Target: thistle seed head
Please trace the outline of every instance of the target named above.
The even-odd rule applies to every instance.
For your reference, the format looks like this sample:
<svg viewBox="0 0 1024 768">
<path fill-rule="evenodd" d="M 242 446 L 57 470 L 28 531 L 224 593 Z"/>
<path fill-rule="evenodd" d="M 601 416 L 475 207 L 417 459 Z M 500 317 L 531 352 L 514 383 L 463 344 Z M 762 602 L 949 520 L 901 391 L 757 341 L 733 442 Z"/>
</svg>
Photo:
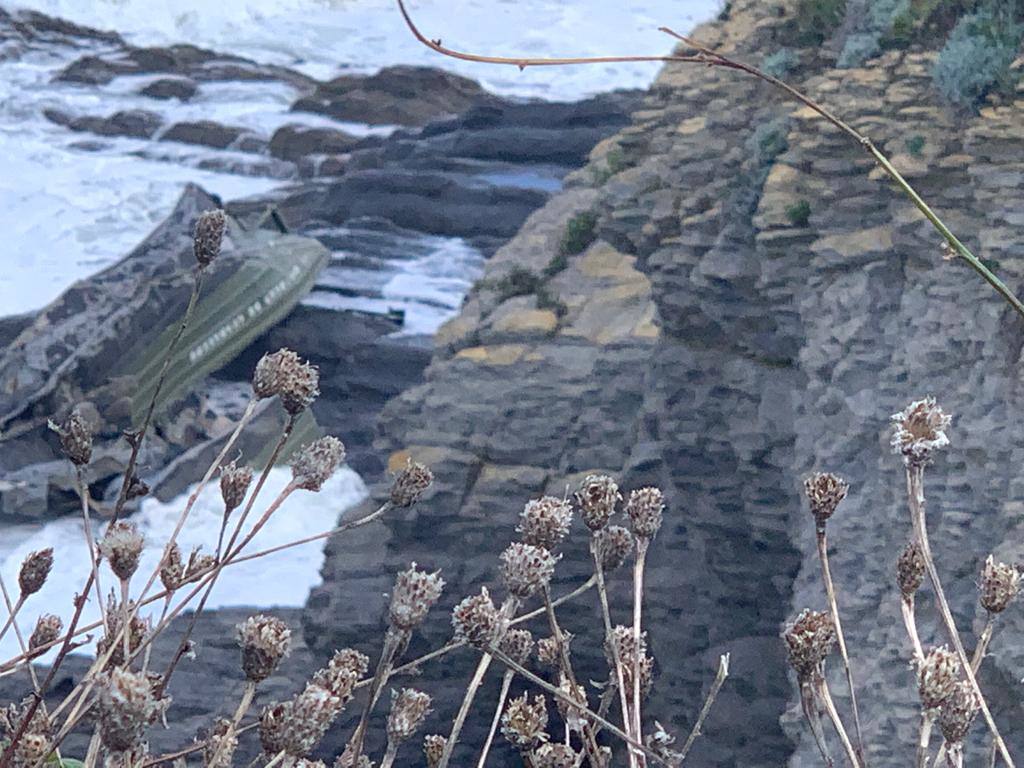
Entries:
<svg viewBox="0 0 1024 768">
<path fill-rule="evenodd" d="M 53 548 L 48 548 L 32 552 L 23 560 L 18 577 L 20 591 L 23 596 L 27 596 L 36 593 L 42 588 L 46 581 L 53 565 Z"/>
<path fill-rule="evenodd" d="M 319 370 L 308 362 L 300 362 L 297 356 L 285 360 L 279 371 L 278 394 L 284 408 L 290 415 L 295 416 L 309 408 L 319 395 Z"/>
<path fill-rule="evenodd" d="M 56 641 L 61 635 L 63 628 L 63 622 L 58 616 L 50 614 L 43 614 L 37 620 L 36 626 L 31 635 L 29 641 L 29 650 L 34 651 L 47 646 Z"/>
<path fill-rule="evenodd" d="M 1003 612 L 1016 597 L 1020 590 L 1020 574 L 1015 566 L 1010 565 L 1000 562 L 995 562 L 993 556 L 989 555 L 983 568 L 980 589 L 980 601 L 982 606 L 991 613 L 996 614 Z"/>
<path fill-rule="evenodd" d="M 162 584 L 166 590 L 173 591 L 180 587 L 183 582 L 184 572 L 184 567 L 182 562 L 180 549 L 177 543 L 173 542 L 168 550 L 165 558 L 161 565 L 159 576 Z"/>
<path fill-rule="evenodd" d="M 108 560 L 110 568 L 121 581 L 129 581 L 136 570 L 144 547 L 144 538 L 135 524 L 125 521 L 116 521 L 109 525 L 102 540 L 98 544 L 99 553 Z"/>
<path fill-rule="evenodd" d="M 389 741 L 396 745 L 411 738 L 420 727 L 430 711 L 431 697 L 427 694 L 411 688 L 406 688 L 397 693 L 393 692 L 391 709 L 387 721 L 387 733 Z"/>
<path fill-rule="evenodd" d="M 349 743 L 343 752 L 335 761 L 334 768 L 352 768 L 355 762 L 352 750 L 351 743 Z M 374 768 L 374 763 L 365 755 L 361 755 L 358 762 L 358 768 Z"/>
<path fill-rule="evenodd" d="M 207 268 L 220 253 L 226 225 L 226 218 L 224 212 L 218 209 L 214 209 L 203 212 L 196 221 L 193 238 L 193 248 L 195 259 L 201 268 Z"/>
<path fill-rule="evenodd" d="M 293 481 L 298 488 L 318 492 L 326 481 L 333 475 L 339 464 L 345 460 L 346 452 L 344 444 L 335 437 L 325 436 L 299 449 L 292 460 Z"/>
<path fill-rule="evenodd" d="M 654 486 L 631 491 L 625 510 L 630 519 L 634 535 L 640 540 L 651 540 L 662 526 L 664 504 L 662 492 Z"/>
<path fill-rule="evenodd" d="M 94 427 L 83 414 L 82 405 L 76 405 L 62 423 L 58 424 L 52 421 L 48 422 L 49 428 L 58 434 L 63 452 L 71 462 L 80 467 L 87 465 L 92 457 Z"/>
<path fill-rule="evenodd" d="M 537 768 L 577 768 L 580 757 L 570 746 L 558 743 L 550 743 L 539 746 L 532 754 L 531 764 Z"/>
<path fill-rule="evenodd" d="M 238 743 L 238 738 L 230 720 L 219 717 L 205 735 L 203 753 L 203 768 L 230 768 L 233 764 L 233 759 Z"/>
<path fill-rule="evenodd" d="M 99 680 L 97 699 L 101 741 L 109 751 L 121 753 L 134 750 L 142 745 L 145 729 L 156 720 L 166 706 L 166 700 L 160 702 L 155 698 L 151 681 L 145 674 L 114 668 L 104 674 Z"/>
<path fill-rule="evenodd" d="M 313 683 L 326 689 L 346 703 L 351 697 L 355 684 L 365 676 L 368 670 L 369 660 L 367 656 L 353 649 L 344 649 L 336 651 L 326 667 L 316 672 L 312 679 Z"/>
<path fill-rule="evenodd" d="M 620 526 L 608 526 L 594 533 L 592 542 L 594 550 L 598 557 L 605 572 L 609 572 L 618 568 L 623 564 L 633 550 L 635 542 L 633 536 L 627 529 Z"/>
<path fill-rule="evenodd" d="M 294 352 L 286 348 L 282 348 L 275 352 L 264 354 L 258 362 L 254 371 L 252 383 L 253 392 L 257 399 L 265 399 L 270 398 L 278 394 L 280 390 L 282 374 L 281 372 L 286 360 L 292 365 L 298 364 L 299 358 Z"/>
<path fill-rule="evenodd" d="M 521 534 L 524 542 L 550 551 L 555 549 L 564 539 L 570 529 L 572 518 L 572 506 L 568 501 L 549 496 L 536 500 L 531 500 L 525 505 L 517 531 Z"/>
<path fill-rule="evenodd" d="M 297 757 L 307 756 L 318 745 L 327 731 L 344 708 L 344 701 L 326 689 L 311 683 L 290 702 L 288 731 L 285 749 L 288 754 Z"/>
<path fill-rule="evenodd" d="M 957 655 L 945 646 L 932 648 L 925 656 L 918 669 L 918 688 L 923 710 L 930 710 L 940 706 L 952 693 L 959 677 L 961 668 Z"/>
<path fill-rule="evenodd" d="M 949 744 L 961 744 L 968 732 L 979 710 L 979 704 L 971 684 L 966 681 L 960 681 L 954 685 L 950 694 L 942 703 L 938 718 L 940 729 L 944 737 Z"/>
<path fill-rule="evenodd" d="M 563 720 L 572 731 L 578 732 L 582 731 L 585 721 L 583 710 L 587 708 L 587 701 L 586 692 L 582 685 L 573 686 L 571 681 L 561 672 L 559 688 L 566 697 L 580 705 L 579 709 L 567 703 L 561 698 L 556 698 L 556 705 Z"/>
<path fill-rule="evenodd" d="M 820 676 L 825 658 L 835 647 L 837 640 L 835 627 L 830 614 L 806 609 L 784 630 L 783 637 L 787 646 L 789 662 L 801 680 L 811 679 Z"/>
<path fill-rule="evenodd" d="M 186 582 L 194 580 L 207 572 L 215 566 L 217 561 L 215 557 L 211 555 L 201 554 L 198 548 L 190 553 L 189 561 L 185 569 L 183 580 Z"/>
<path fill-rule="evenodd" d="M 452 622 L 456 639 L 463 641 L 479 649 L 487 649 L 497 638 L 502 628 L 502 619 L 487 590 L 484 586 L 479 594 L 470 596 L 462 600 L 455 608 L 452 615 Z"/>
<path fill-rule="evenodd" d="M 433 474 L 427 466 L 414 462 L 410 458 L 405 466 L 395 477 L 390 490 L 389 498 L 391 503 L 397 507 L 407 508 L 416 503 L 433 482 Z"/>
<path fill-rule="evenodd" d="M 263 753 L 269 756 L 275 755 L 285 750 L 288 745 L 292 722 L 291 709 L 291 702 L 277 703 L 264 708 L 260 716 L 258 728 L 258 733 Z"/>
<path fill-rule="evenodd" d="M 447 738 L 441 735 L 433 734 L 429 734 L 424 737 L 423 749 L 427 764 L 427 768 L 435 768 L 439 765 L 447 743 Z"/>
<path fill-rule="evenodd" d="M 526 598 L 548 585 L 553 574 L 554 568 L 559 558 L 554 556 L 548 550 L 529 544 L 514 541 L 501 555 L 501 571 L 504 583 L 511 594 L 519 598 Z"/>
<path fill-rule="evenodd" d="M 274 617 L 260 614 L 250 617 L 238 625 L 238 641 L 242 651 L 242 668 L 247 678 L 252 681 L 259 682 L 267 678 L 274 672 L 282 658 L 290 652 L 290 630 L 284 622 Z"/>
<path fill-rule="evenodd" d="M 389 611 L 389 622 L 394 628 L 407 631 L 412 629 L 423 621 L 430 609 L 439 599 L 443 591 L 444 583 L 438 572 L 431 573 L 417 570 L 416 563 L 412 563 L 410 569 L 398 573 L 392 593 Z"/>
<path fill-rule="evenodd" d="M 112 593 L 108 598 L 107 608 L 108 630 L 97 643 L 97 650 L 99 655 L 103 655 L 110 651 L 110 655 L 107 669 L 123 666 L 125 662 L 124 649 L 124 641 L 121 635 L 125 612 Z M 133 612 L 127 632 L 129 654 L 133 654 L 141 645 L 150 630 L 150 619 L 143 619 Z"/>
<path fill-rule="evenodd" d="M 590 530 L 595 531 L 604 527 L 615 512 L 615 508 L 621 497 L 617 484 L 611 477 L 604 475 L 588 475 L 575 494 L 576 501 L 580 507 L 582 519 Z"/>
<path fill-rule="evenodd" d="M 804 485 L 811 512 L 819 526 L 824 526 L 827 520 L 831 518 L 839 504 L 846 498 L 849 488 L 848 483 L 840 477 L 831 473 L 816 473 L 806 479 Z"/>
<path fill-rule="evenodd" d="M 911 541 L 902 550 L 897 561 L 897 584 L 904 598 L 911 598 L 917 591 L 923 582 L 926 569 L 924 558 L 919 544 L 915 541 Z"/>
<path fill-rule="evenodd" d="M 546 731 L 548 720 L 546 701 L 543 695 L 536 694 L 531 704 L 527 693 L 523 693 L 520 697 L 510 700 L 501 719 L 501 732 L 508 742 L 521 752 L 530 752 L 549 739 Z"/>
<path fill-rule="evenodd" d="M 221 468 L 220 479 L 220 489 L 225 508 L 225 515 L 229 514 L 243 502 L 253 477 L 253 471 L 251 467 L 245 466 L 237 467 L 237 461 L 234 460 Z"/>
<path fill-rule="evenodd" d="M 904 410 L 891 416 L 894 432 L 890 441 L 894 452 L 903 456 L 907 466 L 923 466 L 929 462 L 935 451 L 945 448 L 950 444 L 945 431 L 951 423 L 951 417 L 945 414 L 934 398 L 930 396 L 913 402 Z"/>
<path fill-rule="evenodd" d="M 544 666 L 554 668 L 558 668 L 561 663 L 561 655 L 559 643 L 557 638 L 553 636 L 548 636 L 537 641 L 537 653 L 538 661 Z M 567 650 L 571 641 L 574 637 L 572 633 L 563 632 L 562 637 Z"/>
<path fill-rule="evenodd" d="M 528 630 L 520 629 L 509 629 L 502 638 L 500 644 L 500 650 L 514 661 L 522 665 L 528 660 L 534 647 L 534 643 L 532 635 Z"/>
<path fill-rule="evenodd" d="M 45 733 L 25 732 L 19 739 L 15 747 L 12 757 L 12 768 L 31 768 L 44 763 L 50 751 L 50 739 Z"/>
<path fill-rule="evenodd" d="M 10 704 L 4 708 L 0 709 L 0 722 L 5 736 L 9 739 L 20 730 L 24 719 L 31 707 L 33 699 L 30 695 L 19 704 Z M 50 734 L 52 730 L 52 725 L 48 716 L 43 707 L 37 707 L 24 731 L 25 733 Z"/>
<path fill-rule="evenodd" d="M 604 647 L 606 660 L 611 671 L 610 681 L 617 686 L 617 677 L 614 672 L 614 657 L 612 651 L 613 644 L 622 668 L 624 686 L 627 692 L 633 689 L 633 671 L 637 654 L 637 644 L 631 627 L 619 625 L 613 628 L 610 644 L 607 640 Z M 639 648 L 640 664 L 640 686 L 642 695 L 646 697 L 652 688 L 653 684 L 653 677 L 654 659 L 647 653 L 646 638 L 646 632 L 642 632 L 640 636 Z"/>
</svg>

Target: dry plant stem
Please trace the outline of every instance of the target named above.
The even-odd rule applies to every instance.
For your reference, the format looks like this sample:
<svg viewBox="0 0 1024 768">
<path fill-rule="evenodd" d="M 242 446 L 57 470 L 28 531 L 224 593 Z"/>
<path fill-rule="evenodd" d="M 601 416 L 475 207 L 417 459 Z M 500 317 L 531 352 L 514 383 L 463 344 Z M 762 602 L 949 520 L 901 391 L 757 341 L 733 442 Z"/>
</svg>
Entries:
<svg viewBox="0 0 1024 768">
<path fill-rule="evenodd" d="M 622 711 L 623 725 L 625 732 L 635 738 L 632 728 L 627 695 L 625 688 L 622 661 L 619 657 L 617 644 L 612 642 L 613 630 L 610 614 L 610 610 L 602 563 L 599 555 L 594 548 L 594 539 L 592 538 L 591 552 L 594 565 L 598 592 L 604 625 L 606 645 L 610 648 L 612 657 L 620 707 Z M 626 749 L 630 768 L 636 768 L 637 760 L 635 752 L 631 749 Z"/>
<path fill-rule="evenodd" d="M 916 764 L 917 768 L 926 768 L 928 762 L 930 738 L 934 721 L 934 717 L 930 711 L 924 710 L 921 714 L 921 719 Z"/>
<path fill-rule="evenodd" d="M 828 749 L 820 716 L 817 696 L 813 682 L 809 680 L 800 680 L 799 687 L 803 714 L 820 753 L 827 768 L 833 768 L 834 763 Z"/>
<path fill-rule="evenodd" d="M 545 585 L 542 589 L 542 595 L 550 629 L 559 650 L 559 658 L 561 670 L 568 680 L 574 693 L 579 686 L 572 665 L 567 642 L 559 624 L 551 599 L 549 587 Z M 593 766 L 597 766 L 601 764 L 599 752 L 592 725 L 584 720 L 581 735 L 588 758 Z"/>
<path fill-rule="evenodd" d="M 247 680 L 238 706 L 231 721 L 230 730 L 236 732 L 239 724 L 251 705 L 256 691 L 256 683 L 250 680 Z M 220 758 L 224 750 L 227 746 L 227 739 L 224 738 L 212 758 L 205 762 L 209 765 L 217 765 Z"/>
<path fill-rule="evenodd" d="M 457 742 L 478 690 L 493 659 L 491 655 L 485 652 L 481 656 L 474 674 L 469 683 L 445 746 L 437 768 L 447 768 Z"/>
<path fill-rule="evenodd" d="M 75 469 L 83 517 L 83 527 L 89 555 L 91 574 L 95 589 L 97 603 L 105 631 L 109 628 L 108 618 L 106 614 L 106 607 L 103 599 L 98 570 L 99 566 L 99 558 L 93 535 L 89 505 L 89 492 L 82 466 L 76 464 Z"/>
<path fill-rule="evenodd" d="M 642 740 L 641 689 L 641 638 L 643 585 L 646 556 L 650 540 L 638 538 L 634 567 L 633 622 L 633 639 L 635 652 L 632 660 L 633 666 L 632 680 L 633 684 L 632 697 L 632 733 L 638 742 Z M 639 768 L 645 768 L 646 762 L 643 755 L 636 755 Z"/>
<path fill-rule="evenodd" d="M 488 735 L 477 764 L 477 768 L 485 768 L 486 762 L 504 710 L 512 681 L 515 675 L 514 670 L 508 669 L 503 676 L 502 685 Z"/>
<path fill-rule="evenodd" d="M 20 595 L 16 603 L 12 607 L 5 585 L 3 590 L 8 611 L 8 617 L 0 631 L 0 640 L 15 622 L 17 616 L 24 604 L 25 600 L 24 595 Z M 2 577 L 0 577 L 0 583 L 2 583 Z M 23 655 L 25 655 L 23 649 Z"/>
<path fill-rule="evenodd" d="M 698 55 L 563 58 L 495 57 L 458 51 L 445 47 L 440 40 L 431 40 L 418 29 L 407 12 L 403 0 L 397 0 L 399 8 L 408 27 L 418 41 L 441 55 L 467 61 L 515 66 L 521 69 L 531 66 L 587 65 L 614 62 L 667 62 L 690 63 L 721 67 L 743 72 L 760 79 L 784 91 L 787 95 L 810 108 L 868 151 L 876 162 L 914 204 L 956 252 L 1019 313 L 1024 317 L 1024 306 L 1014 293 L 957 238 L 896 169 L 884 154 L 877 149 L 871 140 L 814 100 L 782 81 L 752 66 L 720 54 L 666 27 L 659 29 L 698 51 Z"/>
<path fill-rule="evenodd" d="M 389 740 L 385 754 L 380 764 L 380 768 L 392 768 L 395 759 L 398 751 L 398 745 Z"/>
<path fill-rule="evenodd" d="M 165 763 L 172 763 L 179 758 L 183 758 L 201 751 L 207 746 L 209 740 L 200 740 L 186 747 L 174 752 L 164 754 L 149 758 L 140 764 L 139 768 L 148 768 Z M 236 730 L 236 735 L 239 736 L 258 727 L 259 722 L 253 722 Z M 254 765 L 260 758 L 258 755 L 251 764 Z"/>
<path fill-rule="evenodd" d="M 816 526 L 817 550 L 821 566 L 823 579 L 830 611 L 835 627 L 840 654 L 843 662 L 853 716 L 857 751 L 861 764 L 866 765 L 864 757 L 865 753 L 853 676 L 836 596 L 835 588 L 829 565 L 827 550 L 827 536 L 825 523 Z"/>
<path fill-rule="evenodd" d="M 962 744 L 956 744 L 950 748 L 946 756 L 947 764 L 952 768 L 963 768 L 963 748 Z"/>
<path fill-rule="evenodd" d="M 913 595 L 906 597 L 901 597 L 901 611 L 906 630 L 911 642 L 915 663 L 921 663 L 924 657 L 923 650 L 919 637 L 916 623 L 915 608 L 915 600 Z"/>
<path fill-rule="evenodd" d="M 85 768 L 93 768 L 98 760 L 100 744 L 100 738 L 99 725 L 97 724 L 94 729 L 94 731 L 89 743 L 85 762 Z"/>
<path fill-rule="evenodd" d="M 679 764 L 683 762 L 696 740 L 700 736 L 703 725 L 722 686 L 729 675 L 730 654 L 726 653 L 720 657 L 717 673 L 696 721 L 689 735 L 680 752 Z"/>
<path fill-rule="evenodd" d="M 28 649 L 15 617 L 17 613 L 24 604 L 24 595 L 20 596 L 16 604 L 12 604 L 8 590 L 7 590 L 5 581 L 0 575 L 0 588 L 7 609 L 22 653 L 28 654 Z M 31 683 L 35 692 L 39 692 L 39 684 L 34 667 L 30 663 L 26 665 Z"/>
<path fill-rule="evenodd" d="M 967 655 L 943 590 L 930 547 L 925 516 L 925 501 L 923 483 L 924 467 L 920 465 L 907 465 L 908 502 L 915 531 L 925 564 L 926 570 L 931 581 L 940 615 L 958 656 L 966 678 L 973 690 L 983 716 L 1004 761 L 1009 768 L 1014 768 L 1014 763 L 995 723 L 983 694 L 977 682 L 972 661 Z"/>
<path fill-rule="evenodd" d="M 379 695 L 391 673 L 394 660 L 400 649 L 405 647 L 409 636 L 408 632 L 394 629 L 389 627 L 386 633 L 382 651 L 358 725 L 351 739 L 353 760 L 352 765 L 358 765 L 361 754 L 369 717 L 378 699 Z"/>
<path fill-rule="evenodd" d="M 531 672 L 505 654 L 498 648 L 491 646 L 489 652 L 495 658 L 522 677 L 571 707 L 580 711 L 581 715 L 606 729 L 621 740 L 655 762 L 667 766 L 671 765 L 652 750 L 639 743 L 629 736 L 621 729 L 597 713 L 582 705 L 577 701 L 573 699 L 563 690 L 555 686 Z"/>
<path fill-rule="evenodd" d="M 827 682 L 823 676 L 816 681 L 820 698 L 841 742 L 849 760 L 853 768 L 861 768 L 859 757 L 840 719 L 830 692 Z"/>
</svg>

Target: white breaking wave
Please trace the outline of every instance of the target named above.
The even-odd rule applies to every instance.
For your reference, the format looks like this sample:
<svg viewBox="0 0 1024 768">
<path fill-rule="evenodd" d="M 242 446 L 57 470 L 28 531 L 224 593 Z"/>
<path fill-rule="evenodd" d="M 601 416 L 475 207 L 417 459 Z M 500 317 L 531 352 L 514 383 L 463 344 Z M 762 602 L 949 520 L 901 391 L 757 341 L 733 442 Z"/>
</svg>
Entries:
<svg viewBox="0 0 1024 768">
<path fill-rule="evenodd" d="M 16 589 L 19 566 L 28 553 L 48 547 L 54 548 L 54 567 L 43 589 L 29 598 L 19 615 L 19 625 L 27 638 L 41 612 L 58 614 L 67 625 L 73 613 L 72 597 L 81 590 L 89 573 L 89 561 L 81 517 L 68 517 L 36 527 L 22 526 L 5 529 L 0 572 L 8 589 Z M 213 590 L 207 607 L 252 606 L 300 607 L 304 604 L 311 588 L 320 583 L 320 569 L 324 560 L 323 541 L 303 545 L 225 568 Z M 335 473 L 319 493 L 300 491 L 293 493 L 245 549 L 252 553 L 333 528 L 341 515 L 368 497 L 367 489 L 360 477 L 346 466 Z M 139 512 L 130 518 L 146 537 L 146 548 L 132 585 L 135 598 L 156 566 L 193 485 L 186 493 L 166 504 L 153 499 L 145 499 Z M 217 482 L 212 482 L 200 495 L 178 540 L 185 557 L 195 547 L 202 547 L 203 553 L 212 554 L 217 542 L 223 507 Z M 288 468 L 274 468 L 243 531 L 249 531 L 261 512 L 292 478 Z M 0 643 L 0 661 L 19 654 L 16 636 L 10 630 Z M 100 618 L 94 591 L 83 611 L 82 626 Z M 99 576 L 105 591 L 117 586 L 117 580 L 104 563 Z M 163 606 L 162 600 L 141 611 L 156 620 Z M 102 536 L 102 526 L 96 526 L 95 537 Z M 162 589 L 158 580 L 150 593 Z M 94 645 L 82 649 L 91 654 Z M 178 593 L 179 600 L 188 592 L 184 590 Z"/>
</svg>

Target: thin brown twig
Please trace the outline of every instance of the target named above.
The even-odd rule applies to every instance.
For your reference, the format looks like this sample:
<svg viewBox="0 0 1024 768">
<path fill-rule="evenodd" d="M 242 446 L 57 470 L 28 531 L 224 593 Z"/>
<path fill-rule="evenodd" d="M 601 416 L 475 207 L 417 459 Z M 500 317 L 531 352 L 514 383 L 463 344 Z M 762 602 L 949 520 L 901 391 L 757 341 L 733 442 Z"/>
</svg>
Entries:
<svg viewBox="0 0 1024 768">
<path fill-rule="evenodd" d="M 817 682 L 818 690 L 821 700 L 846 753 L 853 768 L 861 768 L 859 757 L 841 721 L 830 692 L 826 679 L 822 675 Z"/>
<path fill-rule="evenodd" d="M 485 768 L 487 759 L 502 716 L 515 672 L 508 668 L 504 673 L 501 688 L 488 734 L 480 755 L 476 768 Z"/>
<path fill-rule="evenodd" d="M 684 761 L 697 738 L 701 735 L 702 727 L 722 686 L 729 675 L 730 654 L 726 653 L 720 657 L 717 673 L 696 721 L 689 735 L 680 752 L 679 760 L 680 764 Z"/>
</svg>

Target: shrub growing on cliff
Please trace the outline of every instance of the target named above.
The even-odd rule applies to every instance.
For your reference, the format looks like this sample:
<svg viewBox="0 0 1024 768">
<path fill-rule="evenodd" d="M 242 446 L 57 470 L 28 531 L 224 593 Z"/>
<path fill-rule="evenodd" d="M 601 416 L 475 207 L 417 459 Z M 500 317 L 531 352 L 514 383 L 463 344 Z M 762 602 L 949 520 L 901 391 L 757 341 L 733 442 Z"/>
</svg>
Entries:
<svg viewBox="0 0 1024 768">
<path fill-rule="evenodd" d="M 565 256 L 579 254 L 596 240 L 596 229 L 598 221 L 597 213 L 593 211 L 584 211 L 570 218 L 560 241 L 558 250 L 559 254 Z"/>
<path fill-rule="evenodd" d="M 970 109 L 976 108 L 986 94 L 994 90 L 1010 90 L 1015 82 L 1010 66 L 1018 53 L 1024 33 L 1024 26 L 1015 20 L 1009 4 L 1001 3 L 993 7 L 988 7 L 963 17 L 955 26 L 940 54 L 933 71 L 933 77 L 937 88 L 945 99 L 958 107 Z"/>
<path fill-rule="evenodd" d="M 796 9 L 797 29 L 797 42 L 801 45 L 809 46 L 818 45 L 825 41 L 840 24 L 844 16 L 846 5 L 846 0 L 798 0 Z"/>
</svg>

